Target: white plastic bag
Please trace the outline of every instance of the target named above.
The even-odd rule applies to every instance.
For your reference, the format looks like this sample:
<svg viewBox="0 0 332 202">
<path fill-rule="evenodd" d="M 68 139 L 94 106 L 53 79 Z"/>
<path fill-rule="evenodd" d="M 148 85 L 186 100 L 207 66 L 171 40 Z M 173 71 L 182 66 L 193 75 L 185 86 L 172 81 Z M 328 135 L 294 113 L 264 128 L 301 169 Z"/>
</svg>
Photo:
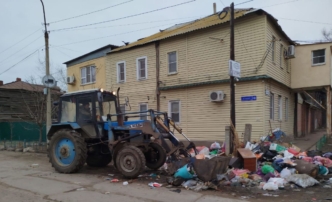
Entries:
<svg viewBox="0 0 332 202">
<path fill-rule="evenodd" d="M 267 182 L 269 183 L 265 183 L 263 187 L 263 190 L 278 190 L 278 185 L 272 182 Z"/>
<path fill-rule="evenodd" d="M 198 153 L 200 154 L 209 155 L 209 151 L 210 153 L 209 148 L 205 147 Z"/>
<path fill-rule="evenodd" d="M 270 178 L 268 181 L 268 183 L 273 183 L 277 185 L 277 187 L 284 187 L 285 182 L 286 183 L 284 179 L 280 178 Z"/>
<path fill-rule="evenodd" d="M 291 176 L 287 178 L 287 180 L 296 184 L 304 188 L 312 186 L 316 184 L 320 184 L 319 183 L 317 180 L 306 174 L 295 174 L 291 175 Z"/>
<path fill-rule="evenodd" d="M 294 155 L 286 150 L 284 152 L 284 159 L 290 159 L 294 157 Z"/>
<path fill-rule="evenodd" d="M 211 150 L 217 149 L 218 151 L 221 147 L 220 144 L 216 142 L 215 142 L 211 144 L 210 149 Z"/>
<path fill-rule="evenodd" d="M 289 168 L 285 168 L 281 171 L 280 176 L 281 178 L 286 179 L 292 175 L 291 170 L 287 169 Z"/>
</svg>

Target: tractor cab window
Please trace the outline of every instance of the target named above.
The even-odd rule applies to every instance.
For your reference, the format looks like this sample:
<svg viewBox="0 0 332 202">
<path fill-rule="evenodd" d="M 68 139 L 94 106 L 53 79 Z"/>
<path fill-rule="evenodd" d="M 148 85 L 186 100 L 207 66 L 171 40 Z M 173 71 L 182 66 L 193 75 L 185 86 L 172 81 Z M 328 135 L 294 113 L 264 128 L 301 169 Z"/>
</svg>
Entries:
<svg viewBox="0 0 332 202">
<path fill-rule="evenodd" d="M 91 98 L 79 98 L 77 104 L 78 102 L 78 120 L 83 121 L 88 121 L 92 120 L 92 102 Z"/>
<path fill-rule="evenodd" d="M 63 97 L 61 103 L 61 118 L 60 122 L 75 122 L 76 116 L 76 106 L 74 98 L 70 97 Z"/>
<path fill-rule="evenodd" d="M 116 111 L 116 103 L 114 99 L 114 97 L 106 96 L 104 97 L 103 98 L 103 103 L 102 101 L 103 106 L 102 110 L 103 108 L 102 117 L 103 121 L 106 121 L 107 119 L 107 115 L 110 114 L 114 114 L 118 113 Z M 117 117 L 116 116 L 112 116 L 112 121 L 117 121 Z"/>
</svg>

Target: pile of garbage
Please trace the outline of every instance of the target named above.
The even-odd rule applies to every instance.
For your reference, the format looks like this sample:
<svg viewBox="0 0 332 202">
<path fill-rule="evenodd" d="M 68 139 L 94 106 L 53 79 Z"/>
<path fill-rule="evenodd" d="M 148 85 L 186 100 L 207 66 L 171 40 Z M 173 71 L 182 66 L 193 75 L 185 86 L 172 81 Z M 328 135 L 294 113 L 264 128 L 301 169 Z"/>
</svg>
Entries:
<svg viewBox="0 0 332 202">
<path fill-rule="evenodd" d="M 285 189 L 285 186 L 296 189 L 309 187 L 324 182 L 324 188 L 331 188 L 332 184 L 332 178 L 327 180 L 321 177 L 332 174 L 332 152 L 324 153 L 317 151 L 303 151 L 293 144 L 280 141 L 286 134 L 279 129 L 275 129 L 272 134 L 261 138 L 260 142 L 248 142 L 246 145 L 242 144 L 245 150 L 251 153 L 254 158 L 256 165 L 254 170 L 246 169 L 246 163 L 241 156 L 235 157 L 225 156 L 225 145 L 221 146 L 216 142 L 211 145 L 210 148 L 204 146 L 196 147 L 197 152 L 191 151 L 191 157 L 174 162 L 166 163 L 163 167 L 172 177 L 167 177 L 167 183 L 171 186 L 180 186 L 197 191 L 209 189 L 213 189 L 218 190 L 218 187 L 224 186 L 257 187 L 264 190 L 272 190 Z"/>
</svg>

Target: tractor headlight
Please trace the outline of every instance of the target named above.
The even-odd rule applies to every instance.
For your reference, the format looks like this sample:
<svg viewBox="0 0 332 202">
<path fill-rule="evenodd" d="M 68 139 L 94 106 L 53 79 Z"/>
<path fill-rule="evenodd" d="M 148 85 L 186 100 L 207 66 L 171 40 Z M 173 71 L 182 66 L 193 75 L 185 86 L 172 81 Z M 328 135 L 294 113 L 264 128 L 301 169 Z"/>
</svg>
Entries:
<svg viewBox="0 0 332 202">
<path fill-rule="evenodd" d="M 102 93 L 104 91 L 102 87 L 100 90 Z"/>
</svg>

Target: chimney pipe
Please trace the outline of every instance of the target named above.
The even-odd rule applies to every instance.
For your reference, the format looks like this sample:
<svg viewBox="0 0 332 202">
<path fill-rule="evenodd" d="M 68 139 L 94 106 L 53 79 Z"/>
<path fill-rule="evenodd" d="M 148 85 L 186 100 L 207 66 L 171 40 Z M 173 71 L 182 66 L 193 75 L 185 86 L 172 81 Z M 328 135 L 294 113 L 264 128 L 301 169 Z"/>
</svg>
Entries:
<svg viewBox="0 0 332 202">
<path fill-rule="evenodd" d="M 21 81 L 21 78 L 16 78 L 16 81 Z"/>
<path fill-rule="evenodd" d="M 216 14 L 217 13 L 216 8 L 216 3 L 213 3 L 213 13 Z"/>
<path fill-rule="evenodd" d="M 3 86 L 3 82 L 4 81 L 0 80 L 0 86 Z"/>
</svg>

